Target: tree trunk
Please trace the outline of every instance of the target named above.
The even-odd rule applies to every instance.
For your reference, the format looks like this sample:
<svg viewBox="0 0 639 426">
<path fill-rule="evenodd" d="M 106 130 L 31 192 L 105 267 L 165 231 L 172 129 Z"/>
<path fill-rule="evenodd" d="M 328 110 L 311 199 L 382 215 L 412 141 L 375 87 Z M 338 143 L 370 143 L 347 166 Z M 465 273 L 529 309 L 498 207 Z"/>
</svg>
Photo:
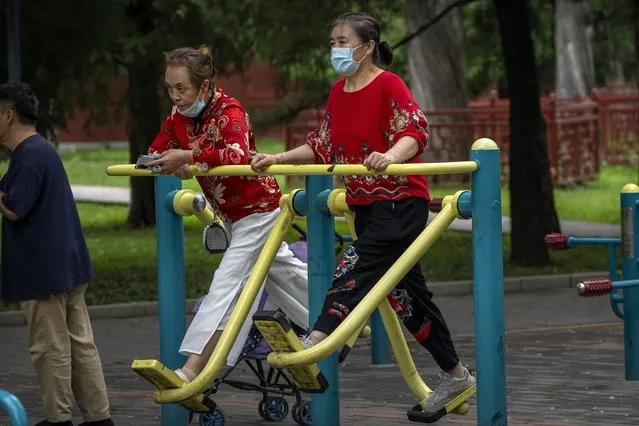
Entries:
<svg viewBox="0 0 639 426">
<path fill-rule="evenodd" d="M 135 163 L 140 155 L 146 153 L 150 145 L 161 128 L 158 71 L 161 55 L 149 48 L 142 54 L 135 54 L 133 61 L 128 67 L 128 94 L 127 105 L 129 113 L 128 128 L 130 162 Z M 155 212 L 154 179 L 147 177 L 131 177 L 131 204 L 127 223 L 134 228 L 154 226 L 156 222 Z M 131 37 L 145 36 L 155 31 L 156 16 L 152 0 L 140 0 L 135 2 L 128 2 L 125 7 L 125 16 L 130 22 L 134 32 Z"/>
<path fill-rule="evenodd" d="M 161 126 L 157 76 L 158 72 L 158 64 L 141 57 L 136 59 L 129 69 L 129 83 L 128 108 L 130 115 L 128 123 L 128 134 L 129 140 L 130 162 L 135 163 L 140 155 L 146 153 L 150 144 L 158 133 Z M 131 204 L 128 219 L 128 224 L 135 228 L 151 226 L 155 225 L 154 179 L 147 177 L 131 177 Z"/>
<path fill-rule="evenodd" d="M 549 254 L 543 239 L 546 234 L 559 231 L 559 224 L 554 204 L 554 197 L 549 163 L 545 124 L 541 111 L 539 98 L 540 94 L 535 55 L 529 17 L 529 0 L 494 0 L 498 20 L 504 65 L 510 98 L 510 139 L 509 158 L 510 170 L 509 177 L 511 208 L 511 263 L 526 266 L 541 266 L 549 263 Z"/>
<path fill-rule="evenodd" d="M 590 8 L 586 0 L 556 0 L 555 21 L 556 25 L 555 36 L 556 58 L 556 95 L 560 98 L 582 98 L 589 97 L 596 84 L 592 42 L 594 31 Z"/>
<path fill-rule="evenodd" d="M 632 0 L 633 17 L 634 25 L 635 61 L 635 74 L 636 84 L 639 85 L 639 0 Z"/>
<path fill-rule="evenodd" d="M 613 83 L 624 83 L 626 80 L 624 73 L 623 64 L 618 60 L 610 60 L 608 68 L 608 72 L 605 79 L 606 84 Z"/>
<path fill-rule="evenodd" d="M 427 112 L 443 109 L 466 108 L 468 103 L 465 79 L 465 60 L 464 37 L 461 16 L 461 8 L 457 7 L 449 12 L 431 27 L 408 43 L 408 65 L 412 94 L 422 110 L 426 111 L 428 120 L 431 125 L 430 149 L 424 155 L 425 161 L 456 161 L 467 158 L 472 136 L 469 130 L 462 127 L 445 126 L 449 123 L 463 123 L 468 117 L 456 115 L 434 115 Z M 405 16 L 408 34 L 413 33 L 421 26 L 451 4 L 455 0 L 405 0 Z"/>
</svg>

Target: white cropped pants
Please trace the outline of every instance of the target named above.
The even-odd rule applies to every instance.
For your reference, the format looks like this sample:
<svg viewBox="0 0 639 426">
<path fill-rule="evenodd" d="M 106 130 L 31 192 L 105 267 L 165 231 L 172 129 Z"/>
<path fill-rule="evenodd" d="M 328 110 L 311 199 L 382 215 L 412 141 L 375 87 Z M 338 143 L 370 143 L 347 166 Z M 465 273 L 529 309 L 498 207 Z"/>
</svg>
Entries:
<svg viewBox="0 0 639 426">
<path fill-rule="evenodd" d="M 223 330 L 229 320 L 241 292 L 245 285 L 280 211 L 279 207 L 274 212 L 253 214 L 233 223 L 230 228 L 231 240 L 220 264 L 214 274 L 210 287 L 185 335 L 180 350 L 181 355 L 200 354 L 216 330 Z M 265 309 L 281 308 L 288 318 L 300 326 L 308 329 L 308 286 L 307 265 L 295 257 L 284 241 L 279 249 L 265 280 L 265 284 L 260 290 L 242 327 L 227 359 L 227 365 L 235 365 L 250 331 L 253 316 L 256 311 L 264 288 L 268 293 Z"/>
</svg>

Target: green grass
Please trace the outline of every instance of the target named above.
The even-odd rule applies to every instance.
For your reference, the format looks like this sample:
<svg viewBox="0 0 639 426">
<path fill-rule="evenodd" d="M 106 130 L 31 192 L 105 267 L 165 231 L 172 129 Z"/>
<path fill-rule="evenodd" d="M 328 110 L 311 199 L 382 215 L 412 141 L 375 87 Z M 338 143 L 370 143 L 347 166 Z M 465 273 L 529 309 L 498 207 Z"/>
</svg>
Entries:
<svg viewBox="0 0 639 426">
<path fill-rule="evenodd" d="M 87 297 L 90 302 L 95 304 L 134 300 L 156 300 L 156 251 L 154 230 L 130 230 L 120 225 L 126 217 L 127 209 L 121 206 L 105 207 L 81 204 L 79 208 L 96 271 L 96 281 Z M 422 260 L 424 271 L 430 281 L 472 279 L 472 243 L 470 233 L 450 231 L 444 234 Z M 510 237 L 504 235 L 505 276 L 512 276 L 603 271 L 608 269 L 606 251 L 599 249 L 581 248 L 567 252 L 553 252 L 551 265 L 543 268 L 524 268 L 511 265 L 509 261 Z M 187 297 L 197 297 L 207 291 L 214 271 L 222 255 L 208 255 L 201 246 L 201 225 L 194 217 L 185 218 L 185 252 L 187 276 Z M 348 229 L 344 223 L 338 222 L 336 226 L 337 233 L 348 234 Z M 287 236 L 287 242 L 297 241 L 299 235 L 292 229 Z"/>
<path fill-rule="evenodd" d="M 122 206 L 103 206 L 80 203 L 78 207 L 94 267 L 96 278 L 87 293 L 87 302 L 92 305 L 141 301 L 157 300 L 157 276 L 155 234 L 153 229 L 131 230 L 124 226 L 128 208 Z M 440 238 L 422 260 L 425 275 L 429 281 L 463 280 L 472 278 L 472 245 L 470 233 L 448 231 Z M 565 252 L 553 252 L 551 265 L 543 268 L 525 268 L 512 266 L 509 261 L 510 238 L 504 235 L 504 267 L 506 276 L 516 276 L 603 271 L 608 270 L 606 250 L 591 248 L 581 248 Z M 201 226 L 194 217 L 185 218 L 185 252 L 187 297 L 194 298 L 206 293 L 214 271 L 222 255 L 208 255 L 201 246 Z M 336 227 L 338 232 L 344 234 L 348 232 L 345 224 L 338 222 Z M 287 236 L 287 241 L 295 241 L 299 235 L 292 229 Z M 15 309 L 16 304 L 0 304 L 0 310 Z"/>
<path fill-rule="evenodd" d="M 625 184 L 636 182 L 638 173 L 636 168 L 628 166 L 603 167 L 597 180 L 568 188 L 554 188 L 554 195 L 555 206 L 560 220 L 567 220 L 600 223 L 620 224 L 619 201 L 620 191 Z M 431 193 L 432 197 L 442 197 L 449 194 L 453 194 L 460 189 L 471 189 L 467 187 L 443 187 L 431 186 Z M 508 187 L 503 187 L 502 192 L 502 212 L 504 216 L 510 216 L 510 196 Z"/>
<path fill-rule="evenodd" d="M 616 166 L 602 168 L 599 178 L 595 181 L 568 189 L 556 188 L 554 194 L 556 209 L 561 220 L 570 220 L 601 223 L 619 223 L 620 217 L 618 205 L 620 189 L 626 184 L 637 181 L 637 168 Z M 71 183 L 77 185 L 89 185 L 127 187 L 129 183 L 129 177 L 111 177 L 106 175 L 105 170 L 109 165 L 129 163 L 128 151 L 120 149 L 105 149 L 98 151 L 65 151 L 61 153 Z M 280 152 L 284 145 L 278 140 L 263 140 L 258 143 L 258 151 L 272 153 Z M 469 187 L 457 186 L 440 186 L 431 184 L 432 197 L 441 197 Z M 510 215 L 510 204 L 508 188 L 502 188 L 502 205 L 503 215 Z M 194 179 L 184 182 L 182 187 L 199 191 L 198 182 Z M 290 191 L 284 176 L 276 177 L 284 192 Z M 303 184 L 303 180 L 297 178 L 292 186 L 297 187 Z M 0 163 L 0 173 L 4 173 L 8 163 Z"/>
<path fill-rule="evenodd" d="M 86 296 L 89 305 L 151 300 L 157 299 L 157 282 L 155 229 L 130 230 L 125 225 L 128 208 L 123 206 L 107 206 L 79 203 L 78 207 L 94 266 L 96 278 Z M 623 184 L 636 180 L 636 170 L 622 167 L 609 167 L 602 170 L 600 178 L 579 188 L 555 190 L 555 201 L 561 219 L 580 220 L 608 223 L 619 223 L 618 196 Z M 448 231 L 422 259 L 425 275 L 431 281 L 472 279 L 472 246 L 470 233 Z M 128 186 L 128 178 L 109 177 L 103 172 L 108 165 L 128 163 L 128 152 L 121 150 L 104 150 L 100 151 L 65 151 L 62 156 L 72 184 L 91 185 Z M 509 261 L 510 237 L 504 235 L 504 267 L 506 276 L 514 276 L 603 271 L 608 270 L 606 250 L 594 248 L 581 248 L 565 252 L 553 252 L 551 264 L 543 268 L 527 268 L 512 266 Z M 185 238 L 187 297 L 198 297 L 208 290 L 212 275 L 220 260 L 220 255 L 207 255 L 201 246 L 201 226 L 195 218 L 185 218 Z M 268 141 L 259 145 L 258 149 L 268 152 L 278 152 L 281 146 L 278 142 Z M 434 187 L 432 189 L 433 196 L 439 197 L 463 188 Z M 509 213 L 508 191 L 504 188 L 504 215 Z M 348 232 L 344 223 L 337 223 L 337 230 L 344 235 Z M 196 180 L 185 182 L 185 187 L 198 189 Z M 15 309 L 15 304 L 3 305 L 0 301 L 0 310 Z M 297 234 L 292 229 L 287 238 L 290 242 L 297 239 Z M 0 165 L 0 174 L 7 168 L 5 163 Z"/>
</svg>

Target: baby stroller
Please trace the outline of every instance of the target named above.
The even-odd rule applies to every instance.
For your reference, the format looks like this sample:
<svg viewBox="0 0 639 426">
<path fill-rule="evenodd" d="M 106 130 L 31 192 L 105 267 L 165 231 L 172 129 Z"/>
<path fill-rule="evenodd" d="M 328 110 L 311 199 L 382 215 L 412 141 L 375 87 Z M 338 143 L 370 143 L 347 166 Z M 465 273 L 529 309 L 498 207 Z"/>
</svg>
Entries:
<svg viewBox="0 0 639 426">
<path fill-rule="evenodd" d="M 253 326 L 241 353 L 235 366 L 226 366 L 210 388 L 205 393 L 205 397 L 214 395 L 223 383 L 237 389 L 249 391 L 261 392 L 263 396 L 258 405 L 258 412 L 264 420 L 274 422 L 283 421 L 288 415 L 290 410 L 293 420 L 300 425 L 312 425 L 311 401 L 302 398 L 302 393 L 283 370 L 271 367 L 265 362 L 271 349 L 260 333 L 257 327 Z M 307 251 L 306 234 L 304 230 L 296 224 L 292 224 L 293 228 L 301 234 L 300 240 L 288 245 L 295 256 L 303 262 L 307 263 Z M 199 426 L 223 426 L 225 422 L 225 414 L 218 406 L 213 411 L 199 415 Z M 245 363 L 257 378 L 256 382 L 241 381 L 228 378 L 231 373 L 241 362 Z M 336 256 L 343 250 L 344 240 L 342 236 L 336 233 Z M 299 336 L 308 332 L 292 322 L 293 329 Z M 264 290 L 257 310 L 261 310 L 268 296 Z M 289 410 L 289 404 L 283 396 L 292 396 L 295 400 L 293 407 Z M 193 313 L 198 311 L 203 296 L 196 303 L 193 309 Z"/>
</svg>

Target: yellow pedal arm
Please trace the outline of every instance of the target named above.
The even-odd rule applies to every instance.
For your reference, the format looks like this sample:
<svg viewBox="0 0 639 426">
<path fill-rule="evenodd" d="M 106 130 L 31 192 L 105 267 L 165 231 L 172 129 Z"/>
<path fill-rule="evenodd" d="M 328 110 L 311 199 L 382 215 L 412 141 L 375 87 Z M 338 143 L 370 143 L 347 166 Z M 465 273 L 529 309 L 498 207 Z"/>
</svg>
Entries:
<svg viewBox="0 0 639 426">
<path fill-rule="evenodd" d="M 132 364 L 132 369 L 139 375 L 144 378 L 159 389 L 178 388 L 184 386 L 185 382 L 172 370 L 164 366 L 160 361 L 154 360 L 134 360 Z M 184 407 L 194 412 L 207 412 L 212 409 L 205 401 L 203 395 L 196 395 L 195 397 L 179 402 Z"/>
<path fill-rule="evenodd" d="M 456 397 L 446 405 L 446 409 L 448 413 L 455 412 L 462 415 L 467 414 L 469 410 L 469 404 L 466 402 L 469 398 L 476 394 L 476 383 L 474 386 L 468 389 Z M 424 402 L 421 400 L 420 404 Z"/>
<path fill-rule="evenodd" d="M 394 354 L 403 377 L 407 385 L 417 400 L 421 401 L 428 397 L 432 391 L 425 383 L 422 379 L 415 365 L 407 343 L 402 332 L 401 326 L 396 314 L 389 303 L 388 299 L 384 299 L 378 308 Z"/>
<path fill-rule="evenodd" d="M 345 344 L 349 349 L 353 347 L 356 341 L 360 338 L 366 338 L 370 336 L 371 332 L 371 330 L 369 326 L 365 323 L 364 323 L 357 329 L 356 333 L 349 337 Z"/>
<path fill-rule="evenodd" d="M 449 199 L 445 200 L 441 211 L 386 273 L 382 277 L 373 288 L 339 326 L 323 341 L 306 350 L 293 353 L 283 353 L 273 352 L 269 354 L 268 359 L 269 364 L 277 368 L 282 368 L 292 366 L 309 365 L 325 358 L 343 346 L 351 335 L 357 332 L 360 326 L 367 321 L 374 310 L 388 295 L 401 279 L 436 241 L 440 234 L 444 232 L 457 216 L 457 209 Z"/>
<path fill-rule="evenodd" d="M 284 238 L 294 219 L 294 214 L 289 205 L 290 201 L 288 194 L 281 197 L 280 204 L 281 210 L 274 226 L 256 262 L 226 326 L 223 331 L 214 351 L 205 368 L 195 380 L 178 389 L 157 390 L 154 395 L 155 402 L 163 404 L 180 402 L 204 392 L 218 376 L 226 361 L 231 348 L 235 341 L 239 332 L 262 285 L 274 258 Z"/>
</svg>

